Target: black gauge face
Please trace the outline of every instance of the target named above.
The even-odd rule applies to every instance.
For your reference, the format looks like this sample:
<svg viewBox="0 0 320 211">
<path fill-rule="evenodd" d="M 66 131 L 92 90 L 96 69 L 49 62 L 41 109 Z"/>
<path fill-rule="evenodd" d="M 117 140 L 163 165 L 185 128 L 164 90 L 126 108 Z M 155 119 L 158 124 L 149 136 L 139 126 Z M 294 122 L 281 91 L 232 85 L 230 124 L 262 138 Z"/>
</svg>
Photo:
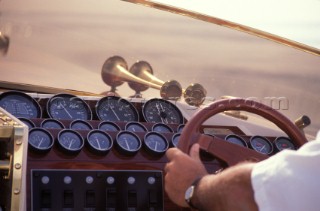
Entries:
<svg viewBox="0 0 320 211">
<path fill-rule="evenodd" d="M 181 134 L 179 133 L 175 133 L 177 134 L 174 134 L 171 141 L 172 141 L 172 145 L 175 147 L 179 146 L 178 145 Z"/>
<path fill-rule="evenodd" d="M 136 132 L 145 132 L 148 130 L 144 127 L 146 126 L 144 126 L 138 122 L 130 122 L 128 123 L 127 123 L 125 127 L 127 131 Z"/>
<path fill-rule="evenodd" d="M 79 152 L 82 148 L 84 144 L 84 141 L 81 135 L 75 131 L 65 129 L 61 131 L 60 131 L 58 135 L 58 142 L 63 149 L 70 152 Z"/>
<path fill-rule="evenodd" d="M 144 143 L 147 148 L 148 149 L 153 153 L 160 154 L 158 153 L 163 153 L 167 150 L 169 146 L 168 142 L 165 137 L 158 133 L 154 132 L 150 132 L 146 134 L 144 139 Z"/>
<path fill-rule="evenodd" d="M 24 118 L 23 118 L 19 117 L 21 118 L 17 118 L 24 123 L 24 124 L 28 126 L 29 129 L 36 127 L 35 126 L 34 122 L 28 119 Z"/>
<path fill-rule="evenodd" d="M 156 123 L 158 124 L 155 124 L 152 128 L 153 131 L 163 133 L 169 133 L 174 131 L 170 128 L 170 127 L 165 124 L 161 123 Z"/>
<path fill-rule="evenodd" d="M 135 107 L 128 101 L 122 98 L 117 97 L 113 96 L 108 96 L 99 100 L 96 106 L 96 109 L 97 115 L 100 120 L 107 121 L 121 121 L 125 122 L 134 121 L 138 121 L 139 119 L 138 113 Z"/>
<path fill-rule="evenodd" d="M 161 123 L 168 124 L 181 124 L 183 123 L 183 119 L 182 114 L 178 108 L 173 104 L 168 101 L 161 99 L 151 99 L 144 104 L 143 109 L 143 113 L 144 117 L 147 122 Z"/>
<path fill-rule="evenodd" d="M 120 127 L 116 124 L 112 122 L 106 121 L 102 122 L 99 125 L 99 129 L 103 131 L 119 131 L 120 129 Z"/>
<path fill-rule="evenodd" d="M 51 149 L 52 145 L 53 147 L 54 140 L 51 134 L 46 130 L 42 128 L 34 128 L 29 131 L 29 135 L 28 142 L 30 147 L 34 150 L 41 152 L 45 152 Z"/>
<path fill-rule="evenodd" d="M 225 139 L 226 141 L 232 143 L 245 147 L 247 147 L 247 143 L 240 137 L 236 135 L 228 135 Z"/>
<path fill-rule="evenodd" d="M 90 108 L 85 101 L 76 96 L 68 94 L 58 94 L 49 99 L 48 103 L 47 104 L 47 110 L 50 117 L 56 119 L 66 119 L 71 120 L 76 119 L 87 120 L 91 120 L 92 117 L 92 113 Z"/>
<path fill-rule="evenodd" d="M 46 119 L 41 122 L 41 126 L 42 128 L 51 129 L 63 129 L 65 128 L 63 124 L 59 121 L 54 119 Z"/>
<path fill-rule="evenodd" d="M 88 143 L 91 148 L 92 149 L 98 152 L 107 152 L 111 149 L 113 144 L 112 139 L 109 135 L 102 131 L 98 130 L 93 130 L 88 133 L 87 138 Z"/>
<path fill-rule="evenodd" d="M 70 123 L 70 128 L 76 130 L 89 130 L 93 129 L 91 125 L 87 122 L 83 120 L 75 120 Z"/>
<path fill-rule="evenodd" d="M 0 107 L 1 107 L 16 117 L 21 117 L 29 119 L 32 118 L 40 118 L 41 116 L 41 109 L 38 103 L 30 96 L 24 93 L 15 91 L 8 91 L 10 92 L 5 92 L 0 95 Z"/>
<path fill-rule="evenodd" d="M 256 151 L 261 153 L 264 154 L 271 154 L 273 151 L 273 147 L 270 141 L 264 137 L 260 136 L 253 136 L 250 140 L 251 147 Z"/>
<path fill-rule="evenodd" d="M 177 133 L 182 133 L 182 131 L 185 125 L 184 124 L 180 124 L 177 129 Z"/>
<path fill-rule="evenodd" d="M 288 149 L 295 150 L 295 146 L 294 145 L 289 138 L 285 137 L 278 137 L 275 141 L 275 145 L 278 150 L 281 151 L 285 149 Z"/>
<path fill-rule="evenodd" d="M 141 147 L 141 141 L 138 136 L 137 136 L 133 133 L 129 131 L 122 131 L 117 135 L 116 142 L 122 151 L 123 151 L 130 154 L 133 153 L 137 152 Z"/>
</svg>

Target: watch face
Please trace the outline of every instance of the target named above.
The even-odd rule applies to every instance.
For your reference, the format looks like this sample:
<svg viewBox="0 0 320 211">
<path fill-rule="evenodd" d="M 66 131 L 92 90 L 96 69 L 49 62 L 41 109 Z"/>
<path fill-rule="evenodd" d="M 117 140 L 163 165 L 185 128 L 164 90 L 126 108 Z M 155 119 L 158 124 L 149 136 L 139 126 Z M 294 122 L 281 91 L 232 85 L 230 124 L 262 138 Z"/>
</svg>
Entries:
<svg viewBox="0 0 320 211">
<path fill-rule="evenodd" d="M 187 203 L 191 206 L 192 206 L 191 203 L 191 199 L 193 195 L 194 191 L 194 186 L 193 185 L 191 186 L 186 190 L 185 195 L 185 199 Z"/>
</svg>

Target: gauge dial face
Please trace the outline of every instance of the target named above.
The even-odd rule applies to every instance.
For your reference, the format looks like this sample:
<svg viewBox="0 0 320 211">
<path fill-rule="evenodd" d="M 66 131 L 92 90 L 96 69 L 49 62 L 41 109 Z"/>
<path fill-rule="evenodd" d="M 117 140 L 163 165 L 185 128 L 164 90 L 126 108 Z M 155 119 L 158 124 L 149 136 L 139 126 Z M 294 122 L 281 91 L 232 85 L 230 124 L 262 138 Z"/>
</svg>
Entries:
<svg viewBox="0 0 320 211">
<path fill-rule="evenodd" d="M 260 136 L 253 136 L 250 140 L 250 144 L 251 146 L 254 150 L 263 154 L 267 154 L 267 155 L 272 153 L 273 151 L 273 146 L 269 140 L 264 137 Z"/>
<path fill-rule="evenodd" d="M 169 133 L 174 131 L 170 128 L 170 127 L 165 124 L 161 123 L 156 123 L 158 124 L 155 124 L 152 128 L 153 131 L 163 133 Z"/>
<path fill-rule="evenodd" d="M 127 131 L 136 132 L 146 132 L 147 130 L 145 126 L 138 122 L 130 122 L 128 123 L 127 123 L 125 127 Z"/>
<path fill-rule="evenodd" d="M 182 124 L 183 122 L 183 118 L 182 114 L 178 108 L 172 103 L 168 101 L 161 99 L 151 99 L 144 104 L 143 109 L 143 115 L 146 121 L 149 122 L 159 123 L 170 124 Z"/>
<path fill-rule="evenodd" d="M 35 127 L 35 123 L 29 119 L 24 118 L 20 117 L 21 118 L 17 118 L 24 123 L 24 124 L 28 126 L 29 130 L 30 129 Z"/>
<path fill-rule="evenodd" d="M 154 132 L 150 132 L 146 134 L 144 139 L 144 143 L 147 148 L 148 149 L 153 153 L 160 154 L 158 153 L 163 153 L 167 150 L 169 146 L 168 142 L 165 137 L 158 133 Z"/>
<path fill-rule="evenodd" d="M 70 128 L 76 130 L 90 130 L 94 128 L 87 122 L 83 120 L 75 120 L 70 123 Z"/>
<path fill-rule="evenodd" d="M 115 131 L 115 132 L 120 130 L 120 127 L 116 124 L 112 122 L 106 121 L 104 121 L 99 124 L 99 129 L 103 131 Z"/>
<path fill-rule="evenodd" d="M 231 143 L 236 144 L 240 146 L 247 147 L 247 143 L 240 137 L 236 135 L 228 135 L 225 139 L 226 141 Z"/>
<path fill-rule="evenodd" d="M 295 150 L 295 146 L 294 145 L 289 138 L 285 137 L 279 137 L 275 140 L 274 144 L 275 143 L 276 148 L 280 151 L 285 150 L 283 149 L 288 149 Z"/>
<path fill-rule="evenodd" d="M 135 107 L 128 101 L 122 98 L 117 97 L 113 96 L 108 96 L 101 99 L 97 102 L 96 109 L 97 115 L 100 120 L 107 121 L 121 121 L 125 122 L 134 121 L 138 121 L 139 119 L 138 113 Z"/>
<path fill-rule="evenodd" d="M 58 135 L 58 142 L 63 149 L 70 152 L 79 152 L 82 148 L 84 144 L 84 141 L 81 135 L 75 131 L 67 129 L 63 129 L 65 130 L 60 131 Z"/>
<path fill-rule="evenodd" d="M 51 129 L 63 129 L 65 128 L 63 124 L 59 121 L 54 119 L 46 119 L 41 122 L 41 126 L 42 128 Z"/>
<path fill-rule="evenodd" d="M 35 150 L 43 152 L 50 150 L 54 143 L 54 140 L 51 134 L 46 130 L 42 128 L 33 128 L 29 131 L 29 135 L 28 142 L 30 147 Z"/>
<path fill-rule="evenodd" d="M 178 145 L 181 134 L 179 133 L 175 133 L 177 134 L 174 134 L 171 141 L 172 141 L 172 145 L 175 147 L 179 146 Z"/>
<path fill-rule="evenodd" d="M 122 150 L 123 151 L 127 153 L 134 153 L 138 151 L 141 147 L 142 144 L 141 141 L 138 136 L 133 133 L 129 131 L 123 131 L 117 134 L 116 142 L 118 145 Z"/>
<path fill-rule="evenodd" d="M 64 119 L 71 120 L 76 119 L 87 120 L 91 120 L 92 116 L 92 113 L 90 108 L 85 101 L 76 96 L 68 94 L 58 94 L 49 99 L 48 103 L 47 104 L 47 110 L 50 117 L 56 119 Z"/>
<path fill-rule="evenodd" d="M 32 118 L 40 118 L 42 113 L 40 106 L 36 100 L 35 100 L 30 96 L 24 93 L 15 91 L 7 91 L 9 92 L 5 92 L 0 95 L 0 107 L 1 107 L 16 117 L 21 117 L 29 119 Z"/>
<path fill-rule="evenodd" d="M 111 149 L 113 144 L 111 136 L 100 130 L 93 130 L 89 132 L 87 136 L 87 140 L 90 147 L 94 150 L 98 152 L 107 152 Z"/>
</svg>

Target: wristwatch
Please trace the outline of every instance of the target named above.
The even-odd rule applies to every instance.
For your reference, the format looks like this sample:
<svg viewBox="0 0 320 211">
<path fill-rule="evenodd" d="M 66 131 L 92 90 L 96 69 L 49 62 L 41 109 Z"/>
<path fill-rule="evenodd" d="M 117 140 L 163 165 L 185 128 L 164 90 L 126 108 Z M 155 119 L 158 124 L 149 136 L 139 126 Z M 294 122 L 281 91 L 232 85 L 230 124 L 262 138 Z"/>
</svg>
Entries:
<svg viewBox="0 0 320 211">
<path fill-rule="evenodd" d="M 193 209 L 197 209 L 192 203 L 192 199 L 195 193 L 195 190 L 198 184 L 201 179 L 201 177 L 198 178 L 194 180 L 194 181 L 188 189 L 186 190 L 185 195 L 185 200 L 189 206 Z"/>
</svg>

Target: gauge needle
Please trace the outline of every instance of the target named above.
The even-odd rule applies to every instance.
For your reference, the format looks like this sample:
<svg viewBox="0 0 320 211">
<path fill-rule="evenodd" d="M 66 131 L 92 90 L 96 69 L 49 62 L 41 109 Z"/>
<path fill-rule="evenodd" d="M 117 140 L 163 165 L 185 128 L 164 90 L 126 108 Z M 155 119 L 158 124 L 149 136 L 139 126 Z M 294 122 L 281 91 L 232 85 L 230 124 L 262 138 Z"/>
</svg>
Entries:
<svg viewBox="0 0 320 211">
<path fill-rule="evenodd" d="M 155 151 L 157 151 L 158 142 L 156 142 L 155 147 Z"/>
<path fill-rule="evenodd" d="M 110 105 L 110 108 L 113 113 L 117 119 L 119 122 L 120 120 L 120 119 L 112 107 Z"/>
<path fill-rule="evenodd" d="M 42 137 L 38 145 L 38 148 L 40 148 L 41 143 L 42 145 L 43 139 Z"/>
<path fill-rule="evenodd" d="M 162 122 L 163 123 L 164 123 L 164 119 L 162 118 L 161 113 L 159 106 L 158 102 L 157 104 L 156 102 L 156 107 L 158 112 L 158 116 L 159 115 Z"/>
<path fill-rule="evenodd" d="M 101 149 L 101 148 L 98 138 L 97 137 L 95 138 L 99 149 Z"/>
<path fill-rule="evenodd" d="M 261 153 L 265 147 L 265 144 L 260 150 Z"/>
<path fill-rule="evenodd" d="M 71 145 L 72 145 L 74 141 L 73 138 L 70 142 L 69 147 L 69 149 L 71 149 Z"/>
<path fill-rule="evenodd" d="M 161 103 L 160 105 L 162 112 L 166 113 L 164 112 L 165 110 L 162 105 Z M 166 124 L 168 124 L 168 120 L 166 118 L 162 118 L 164 119 Z"/>
<path fill-rule="evenodd" d="M 60 103 L 60 104 L 64 110 L 68 115 L 71 119 L 72 117 L 71 115 L 66 108 L 61 104 L 63 103 Z"/>
<path fill-rule="evenodd" d="M 129 149 L 130 151 L 130 147 L 127 141 L 127 139 L 125 139 L 125 142 L 128 150 Z"/>
</svg>

